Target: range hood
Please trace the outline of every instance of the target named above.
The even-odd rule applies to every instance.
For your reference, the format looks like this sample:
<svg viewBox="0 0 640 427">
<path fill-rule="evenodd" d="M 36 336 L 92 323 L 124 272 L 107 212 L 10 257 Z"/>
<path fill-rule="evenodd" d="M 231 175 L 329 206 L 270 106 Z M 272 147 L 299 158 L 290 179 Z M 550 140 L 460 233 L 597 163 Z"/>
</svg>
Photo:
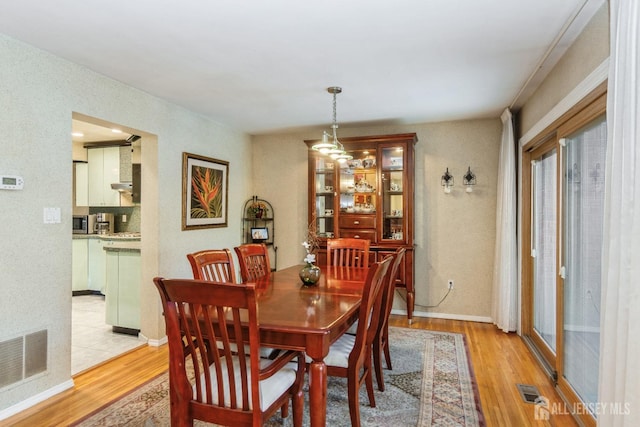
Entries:
<svg viewBox="0 0 640 427">
<path fill-rule="evenodd" d="M 132 182 L 126 181 L 119 182 L 110 184 L 112 189 L 123 193 L 131 194 L 132 199 L 133 203 L 140 203 L 141 199 L 140 195 L 141 195 L 140 189 L 141 185 L 141 165 L 138 163 L 132 163 Z"/>
<path fill-rule="evenodd" d="M 133 183 L 131 182 L 120 182 L 116 183 L 111 183 L 111 188 L 120 192 L 128 193 L 132 193 L 133 191 Z"/>
</svg>

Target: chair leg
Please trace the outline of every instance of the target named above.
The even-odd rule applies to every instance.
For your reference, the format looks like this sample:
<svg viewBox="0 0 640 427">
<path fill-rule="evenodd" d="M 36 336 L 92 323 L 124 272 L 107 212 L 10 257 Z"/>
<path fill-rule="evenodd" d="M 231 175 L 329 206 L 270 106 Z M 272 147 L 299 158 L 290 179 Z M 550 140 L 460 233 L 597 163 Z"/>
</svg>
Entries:
<svg viewBox="0 0 640 427">
<path fill-rule="evenodd" d="M 192 427 L 194 420 L 190 416 L 189 412 L 188 403 L 183 400 L 181 403 L 176 403 L 181 401 L 180 397 L 176 394 L 178 393 L 170 389 L 170 406 L 171 426 L 180 427 Z"/>
<path fill-rule="evenodd" d="M 373 358 L 374 368 L 376 376 L 376 381 L 378 385 L 378 389 L 381 391 L 385 390 L 381 361 L 382 345 L 381 340 L 376 337 L 373 348 Z"/>
<path fill-rule="evenodd" d="M 388 341 L 385 341 L 382 346 L 385 356 L 386 363 L 387 367 L 388 370 L 392 370 L 391 358 L 389 348 Z"/>
<path fill-rule="evenodd" d="M 296 373 L 296 385 L 293 387 L 291 399 L 292 400 L 293 422 L 293 427 L 302 427 L 304 408 L 304 396 L 303 389 L 304 375 L 308 368 L 305 363 L 304 356 L 301 352 L 298 356 L 298 365 Z"/>
<path fill-rule="evenodd" d="M 382 338 L 382 348 L 384 351 L 387 368 L 390 370 L 392 370 L 391 358 L 389 348 L 389 340 L 388 323 L 385 327 Z"/>
<path fill-rule="evenodd" d="M 376 407 L 376 405 L 373 384 L 373 374 L 372 369 L 371 350 L 369 353 L 365 361 L 364 368 L 364 378 L 368 396 L 370 404 L 370 407 Z"/>
<path fill-rule="evenodd" d="M 288 412 L 289 407 L 288 400 L 286 403 L 282 405 L 281 410 L 281 417 L 284 419 L 288 417 L 289 411 Z"/>
<path fill-rule="evenodd" d="M 348 379 L 348 399 L 351 422 L 352 427 L 360 427 L 359 397 L 359 392 L 360 384 L 358 378 L 359 373 L 355 371 L 355 375 L 350 375 Z"/>
<path fill-rule="evenodd" d="M 302 427 L 303 416 L 304 410 L 304 395 L 302 389 L 301 389 L 296 393 L 292 396 L 293 427 Z"/>
</svg>

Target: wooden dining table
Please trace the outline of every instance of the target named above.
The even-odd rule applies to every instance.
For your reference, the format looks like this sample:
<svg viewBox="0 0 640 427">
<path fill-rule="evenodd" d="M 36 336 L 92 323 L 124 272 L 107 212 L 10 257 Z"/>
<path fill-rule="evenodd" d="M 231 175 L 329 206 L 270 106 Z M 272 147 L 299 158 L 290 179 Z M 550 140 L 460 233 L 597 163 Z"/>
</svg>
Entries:
<svg viewBox="0 0 640 427">
<path fill-rule="evenodd" d="M 312 427 L 326 426 L 327 389 L 327 369 L 324 360 L 332 343 L 348 330 L 357 318 L 361 300 L 362 290 L 369 268 L 337 267 L 321 266 L 321 278 L 315 286 L 303 286 L 298 274 L 302 266 L 293 266 L 270 274 L 268 279 L 257 283 L 258 303 L 258 316 L 261 334 L 261 345 L 304 351 L 312 360 L 308 369 L 309 381 L 310 423 Z"/>
</svg>

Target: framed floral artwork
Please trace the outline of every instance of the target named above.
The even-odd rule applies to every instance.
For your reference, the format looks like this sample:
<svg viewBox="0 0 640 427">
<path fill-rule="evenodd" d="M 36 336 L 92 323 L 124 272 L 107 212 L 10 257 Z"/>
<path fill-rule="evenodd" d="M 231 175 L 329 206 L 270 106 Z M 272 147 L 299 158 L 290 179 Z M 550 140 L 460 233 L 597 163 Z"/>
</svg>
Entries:
<svg viewBox="0 0 640 427">
<path fill-rule="evenodd" d="M 228 191 L 228 184 L 229 162 L 189 153 L 183 152 L 183 195 L 182 230 L 218 227 L 227 227 Z"/>
</svg>

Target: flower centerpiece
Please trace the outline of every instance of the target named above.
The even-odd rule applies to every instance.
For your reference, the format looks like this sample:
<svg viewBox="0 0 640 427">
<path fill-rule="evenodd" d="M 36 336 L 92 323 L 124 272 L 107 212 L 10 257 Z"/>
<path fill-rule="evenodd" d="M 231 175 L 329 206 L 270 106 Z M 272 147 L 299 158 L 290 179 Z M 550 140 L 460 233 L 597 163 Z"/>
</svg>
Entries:
<svg viewBox="0 0 640 427">
<path fill-rule="evenodd" d="M 315 251 L 318 247 L 318 242 L 316 230 L 316 225 L 315 214 L 307 229 L 307 239 L 302 244 L 306 251 L 306 255 L 304 259 L 305 265 L 301 270 L 299 274 L 304 286 L 311 286 L 316 284 L 320 277 L 320 268 L 315 265 L 316 258 Z"/>
<path fill-rule="evenodd" d="M 268 213 L 268 209 L 265 203 L 261 201 L 254 201 L 247 209 L 249 215 L 254 218 L 261 218 Z"/>
</svg>

